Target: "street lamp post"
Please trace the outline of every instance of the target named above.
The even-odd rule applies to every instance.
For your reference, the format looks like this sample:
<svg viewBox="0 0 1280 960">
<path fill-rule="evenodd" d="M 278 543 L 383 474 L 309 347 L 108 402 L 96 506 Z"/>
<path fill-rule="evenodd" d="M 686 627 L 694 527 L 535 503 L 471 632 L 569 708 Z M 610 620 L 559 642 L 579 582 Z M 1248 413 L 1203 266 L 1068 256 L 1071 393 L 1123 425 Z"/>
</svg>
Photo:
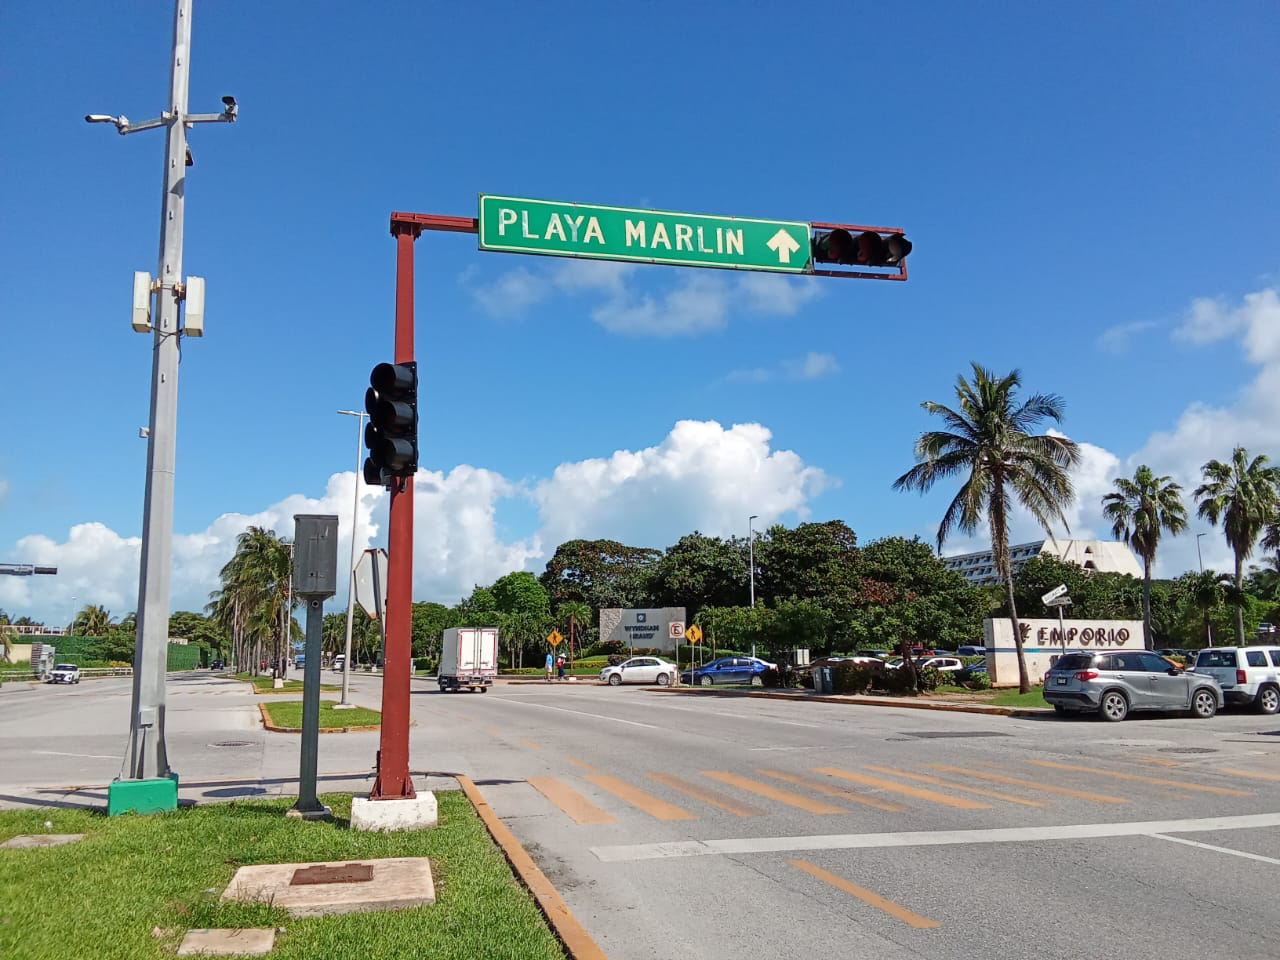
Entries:
<svg viewBox="0 0 1280 960">
<path fill-rule="evenodd" d="M 356 554 L 356 529 L 358 522 L 359 500 L 359 488 L 362 475 L 363 447 L 363 421 L 368 415 L 365 411 L 345 410 L 337 410 L 339 414 L 357 417 L 357 459 L 354 482 L 353 514 L 351 540 L 350 562 L 348 576 L 348 602 L 344 654 L 344 668 L 342 674 L 342 690 L 339 708 L 348 709 L 353 705 L 348 703 L 354 603 Z"/>
<path fill-rule="evenodd" d="M 239 110 L 234 98 L 226 95 L 222 114 L 190 114 L 188 108 L 192 0 L 175 0 L 169 96 L 160 117 L 133 124 L 124 116 L 89 114 L 84 119 L 92 123 L 113 123 L 121 135 L 159 127 L 166 130 L 158 270 L 156 279 L 141 285 L 135 274 L 134 329 L 153 332 L 153 352 L 137 622 L 129 743 L 121 775 L 109 788 L 108 813 L 135 809 L 145 811 L 176 808 L 176 778 L 172 778 L 165 741 L 165 685 L 170 595 L 179 354 L 180 306 L 191 284 L 183 282 L 182 265 L 186 165 L 191 163 L 186 134 L 189 125 L 199 122 L 233 122 Z M 149 322 L 151 294 L 155 294 L 155 322 Z M 203 315 L 192 333 L 203 333 Z M 152 789 L 170 779 L 171 789 Z"/>
<path fill-rule="evenodd" d="M 754 534 L 752 526 L 753 521 L 758 518 L 758 514 L 749 516 L 749 562 L 750 584 L 750 606 L 754 609 L 755 599 L 754 574 Z"/>
<path fill-rule="evenodd" d="M 1203 532 L 1196 535 L 1196 541 L 1200 572 L 1203 573 L 1204 569 L 1201 551 L 1200 539 L 1207 534 Z M 1209 647 L 1213 646 L 1211 622 L 1207 614 L 1205 620 L 1207 642 Z"/>
</svg>

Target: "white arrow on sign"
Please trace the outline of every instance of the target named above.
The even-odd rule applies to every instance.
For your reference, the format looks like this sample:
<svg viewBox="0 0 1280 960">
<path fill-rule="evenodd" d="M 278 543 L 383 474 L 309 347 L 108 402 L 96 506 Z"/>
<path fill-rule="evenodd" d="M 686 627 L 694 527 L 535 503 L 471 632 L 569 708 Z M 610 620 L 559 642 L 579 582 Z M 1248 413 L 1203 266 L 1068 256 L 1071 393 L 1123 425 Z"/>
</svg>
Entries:
<svg viewBox="0 0 1280 960">
<path fill-rule="evenodd" d="M 1042 603 L 1049 605 L 1055 599 L 1068 593 L 1068 587 L 1064 584 L 1058 586 L 1042 596 Z"/>
<path fill-rule="evenodd" d="M 788 264 L 793 253 L 800 249 L 800 244 L 784 229 L 779 229 L 771 238 L 766 245 L 778 255 L 780 264 Z"/>
<path fill-rule="evenodd" d="M 1072 605 L 1072 599 L 1068 596 L 1060 596 L 1044 602 L 1046 606 L 1059 607 Z"/>
<path fill-rule="evenodd" d="M 372 619 L 380 619 L 385 610 L 385 602 L 388 556 L 384 549 L 370 549 L 363 552 L 355 567 L 355 599 Z"/>
</svg>

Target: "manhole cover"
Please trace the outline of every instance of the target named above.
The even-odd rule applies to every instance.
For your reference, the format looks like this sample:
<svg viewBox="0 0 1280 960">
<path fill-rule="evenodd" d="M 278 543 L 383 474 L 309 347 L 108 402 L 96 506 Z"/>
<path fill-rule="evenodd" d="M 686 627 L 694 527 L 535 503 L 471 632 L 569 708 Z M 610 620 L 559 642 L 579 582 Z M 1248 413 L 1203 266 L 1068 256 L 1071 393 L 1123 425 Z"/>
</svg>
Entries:
<svg viewBox="0 0 1280 960">
<path fill-rule="evenodd" d="M 957 731 L 927 731 L 923 732 L 907 732 L 907 736 L 915 738 L 929 739 L 952 738 L 986 738 L 1011 736 L 1005 733 L 977 731 L 973 732 Z"/>
<path fill-rule="evenodd" d="M 1159 752 L 1163 752 L 1179 754 L 1206 754 L 1218 752 L 1215 748 L 1191 747 L 1182 747 L 1180 748 L 1161 748 Z"/>
<path fill-rule="evenodd" d="M 239 747 L 252 746 L 254 745 L 252 741 L 237 740 L 229 740 L 227 741 L 222 741 L 211 744 L 214 747 Z"/>
</svg>

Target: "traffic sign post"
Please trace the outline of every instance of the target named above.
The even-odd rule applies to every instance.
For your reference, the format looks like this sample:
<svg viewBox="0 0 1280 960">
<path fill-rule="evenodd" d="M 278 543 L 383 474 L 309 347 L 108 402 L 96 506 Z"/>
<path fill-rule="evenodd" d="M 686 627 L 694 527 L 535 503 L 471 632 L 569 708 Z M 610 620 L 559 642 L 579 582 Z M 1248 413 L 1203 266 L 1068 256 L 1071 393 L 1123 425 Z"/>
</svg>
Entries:
<svg viewBox="0 0 1280 960">
<path fill-rule="evenodd" d="M 563 641 L 563 637 L 557 630 L 553 629 L 547 636 L 547 641 L 552 647 L 556 647 Z"/>
<path fill-rule="evenodd" d="M 480 250 L 785 273 L 805 273 L 811 265 L 809 222 L 719 216 L 481 194 L 479 200 L 478 234 Z"/>
<path fill-rule="evenodd" d="M 1064 616 L 1064 608 L 1072 604 L 1072 598 L 1067 595 L 1067 589 L 1066 585 L 1062 585 L 1042 597 L 1042 601 L 1046 606 L 1057 607 L 1059 623 L 1059 635 L 1063 653 L 1066 654 L 1066 638 Z"/>
<path fill-rule="evenodd" d="M 1068 593 L 1068 588 L 1065 584 L 1061 584 L 1042 596 L 1042 603 L 1049 605 L 1056 599 L 1065 595 Z"/>
</svg>

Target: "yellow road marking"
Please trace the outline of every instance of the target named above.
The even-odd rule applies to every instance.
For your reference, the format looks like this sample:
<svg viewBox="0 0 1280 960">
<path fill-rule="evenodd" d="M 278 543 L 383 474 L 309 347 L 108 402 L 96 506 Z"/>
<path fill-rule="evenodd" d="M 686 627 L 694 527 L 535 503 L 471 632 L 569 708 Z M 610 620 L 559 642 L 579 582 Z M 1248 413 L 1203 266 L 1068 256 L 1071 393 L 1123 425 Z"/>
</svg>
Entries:
<svg viewBox="0 0 1280 960">
<path fill-rule="evenodd" d="M 604 823 L 615 822 L 616 818 L 592 803 L 578 792 L 554 777 L 529 777 L 526 781 L 577 823 Z"/>
<path fill-rule="evenodd" d="M 759 815 L 761 811 L 748 805 L 739 803 L 725 795 L 718 792 L 709 790 L 670 774 L 658 773 L 648 773 L 646 776 L 670 788 L 686 794 L 731 814 L 744 817 Z"/>
<path fill-rule="evenodd" d="M 1180 766 L 1181 762 L 1166 758 L 1146 756 L 1138 756 L 1133 758 L 1142 762 L 1172 767 Z"/>
<path fill-rule="evenodd" d="M 700 771 L 703 775 L 757 794 L 765 797 L 812 813 L 825 814 L 846 813 L 847 809 L 785 790 L 725 771 Z"/>
<path fill-rule="evenodd" d="M 1274 774 L 1230 768 L 1217 768 L 1214 772 L 1239 776 L 1248 778 L 1275 781 L 1280 781 L 1280 774 Z"/>
<path fill-rule="evenodd" d="M 999 783 L 1032 787 L 1045 791 L 1103 803 L 1128 803 L 1127 799 L 1041 783 L 1036 781 L 990 773 L 976 771 L 944 764 L 926 764 L 931 768 Z"/>
<path fill-rule="evenodd" d="M 989 804 L 963 798 L 957 798 L 925 789 L 831 767 L 812 768 L 818 772 L 914 797 L 945 805 L 962 809 L 990 809 Z"/>
<path fill-rule="evenodd" d="M 695 815 L 613 776 L 605 774 L 588 774 L 583 778 L 622 799 L 654 817 L 661 820 L 676 820 L 695 819 Z"/>
<path fill-rule="evenodd" d="M 916 928 L 932 928 L 940 926 L 939 922 L 929 919 L 875 893 L 827 871 L 808 861 L 792 859 L 788 861 L 791 865 L 887 913 L 891 916 Z"/>
<path fill-rule="evenodd" d="M 1234 796 L 1252 796 L 1253 792 L 1229 788 L 1187 783 L 1166 779 L 1148 777 L 1139 775 L 1043 760 L 1032 759 L 1027 762 L 1050 768 L 1081 772 L 1172 787 L 1184 790 Z"/>
<path fill-rule="evenodd" d="M 995 791 L 966 786 L 928 775 L 911 773 L 890 767 L 875 765 L 867 765 L 867 769 L 908 779 L 917 780 L 946 788 L 975 794 L 1027 806 L 1044 806 L 1041 802 L 1026 799 Z"/>
<path fill-rule="evenodd" d="M 576 765 L 589 770 L 593 770 L 595 769 L 593 765 L 582 760 L 572 757 L 566 757 L 566 760 Z"/>
<path fill-rule="evenodd" d="M 533 749 L 542 749 L 541 745 L 533 741 L 523 738 L 518 738 L 520 742 L 525 744 Z"/>
<path fill-rule="evenodd" d="M 762 769 L 757 771 L 768 776 L 806 787 L 827 795 L 838 797 L 893 812 L 900 812 L 906 810 L 905 806 L 891 801 L 883 800 L 795 775 L 775 770 Z"/>
<path fill-rule="evenodd" d="M 487 732 L 497 735 L 500 735 L 504 732 L 499 728 L 489 726 L 485 726 L 483 729 Z"/>
</svg>

